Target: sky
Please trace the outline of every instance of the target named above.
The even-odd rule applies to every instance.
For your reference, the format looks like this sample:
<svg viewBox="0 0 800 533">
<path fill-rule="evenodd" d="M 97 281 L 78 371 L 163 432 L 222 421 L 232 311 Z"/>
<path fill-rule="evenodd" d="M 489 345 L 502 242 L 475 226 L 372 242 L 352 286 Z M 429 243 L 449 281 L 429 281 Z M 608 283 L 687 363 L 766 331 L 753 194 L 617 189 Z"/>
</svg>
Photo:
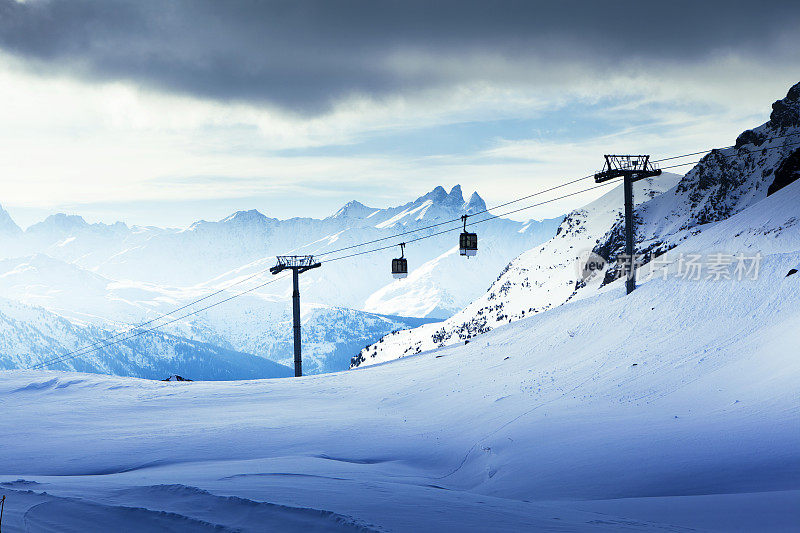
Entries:
<svg viewBox="0 0 800 533">
<path fill-rule="evenodd" d="M 184 227 L 197 219 L 216 220 L 240 209 L 256 209 L 273 217 L 327 216 L 352 199 L 378 208 L 405 203 L 440 185 L 478 191 L 489 207 L 598 170 L 606 153 L 650 153 L 655 159 L 732 144 L 739 132 L 767 121 L 771 107 L 800 77 L 800 3 L 795 1 L 613 2 L 575 1 L 302 1 L 0 0 L 0 203 L 23 228 L 57 211 L 81 215 L 92 221 Z M 590 201 L 600 193 L 587 193 L 515 214 L 517 219 L 553 217 Z"/>
</svg>

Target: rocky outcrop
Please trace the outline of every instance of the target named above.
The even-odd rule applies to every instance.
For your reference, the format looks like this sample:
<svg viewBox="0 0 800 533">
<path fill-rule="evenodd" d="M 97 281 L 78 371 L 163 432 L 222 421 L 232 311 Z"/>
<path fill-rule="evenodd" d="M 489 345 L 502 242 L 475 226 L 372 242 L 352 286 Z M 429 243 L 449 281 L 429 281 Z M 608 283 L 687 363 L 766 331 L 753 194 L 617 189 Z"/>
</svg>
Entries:
<svg viewBox="0 0 800 533">
<path fill-rule="evenodd" d="M 800 82 L 799 82 L 789 89 L 786 98 L 777 101 L 772 104 L 772 111 L 769 123 L 774 129 L 785 128 L 793 128 L 800 127 Z"/>
<path fill-rule="evenodd" d="M 800 147 L 784 160 L 776 171 L 774 180 L 768 189 L 767 196 L 771 195 L 791 183 L 800 178 Z"/>
</svg>

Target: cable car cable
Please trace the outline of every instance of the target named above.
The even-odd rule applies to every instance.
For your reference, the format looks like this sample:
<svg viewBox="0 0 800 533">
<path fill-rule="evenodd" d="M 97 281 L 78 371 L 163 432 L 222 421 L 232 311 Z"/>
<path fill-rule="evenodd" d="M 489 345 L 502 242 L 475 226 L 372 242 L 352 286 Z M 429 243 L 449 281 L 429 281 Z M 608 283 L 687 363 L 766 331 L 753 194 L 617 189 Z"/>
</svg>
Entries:
<svg viewBox="0 0 800 533">
<path fill-rule="evenodd" d="M 620 181 L 610 180 L 601 184 L 567 194 L 548 200 L 488 217 L 483 219 L 468 223 L 467 226 L 471 226 L 511 214 L 556 201 L 596 189 L 619 182 Z M 329 259 L 325 261 L 327 263 L 393 248 L 398 244 L 392 244 L 376 248 L 352 253 L 347 255 Z M 460 230 L 460 226 L 433 233 L 405 241 L 405 244 L 416 242 L 426 239 Z"/>
<path fill-rule="evenodd" d="M 241 292 L 237 293 L 226 298 L 180 316 L 163 323 L 141 331 L 129 330 L 135 332 L 120 339 L 112 340 L 114 336 L 108 339 L 100 346 L 88 346 L 33 365 L 27 369 L 35 369 L 48 365 L 58 364 L 82 355 L 86 355 L 104 348 L 109 347 L 156 330 L 163 327 L 197 314 L 201 312 L 249 293 L 289 276 L 286 276 L 280 276 Z M 605 186 L 616 182 L 612 180 L 583 190 L 571 193 L 512 211 L 473 222 L 467 224 L 469 227 L 511 213 L 521 211 Z M 375 252 L 395 247 L 397 244 L 386 246 L 326 260 L 330 262 Z M 423 240 L 461 229 L 457 227 L 413 239 L 402 243 L 401 251 L 406 244 Z"/>
<path fill-rule="evenodd" d="M 119 343 L 156 330 L 160 328 L 201 312 L 249 293 L 275 282 L 289 277 L 288 274 L 270 280 L 266 282 L 230 296 L 224 299 L 171 320 L 144 330 L 139 331 L 116 341 L 109 340 L 114 337 L 105 340 L 109 342 L 88 350 L 92 345 L 64 354 L 53 359 L 40 362 L 27 369 L 34 369 L 46 365 L 57 364 L 82 355 L 86 355 L 106 347 L 110 347 Z M 134 331 L 139 328 L 135 328 L 129 331 Z"/>
<path fill-rule="evenodd" d="M 173 310 L 168 313 L 136 325 L 125 332 L 118 333 L 106 339 L 96 342 L 53 359 L 39 362 L 28 369 L 34 369 L 47 365 L 55 364 L 108 347 L 153 331 L 249 293 L 286 277 L 282 276 L 256 286 L 163 323 L 141 331 L 136 331 L 144 325 L 150 324 L 219 294 L 232 287 L 250 280 L 270 269 L 264 269 Z M 535 207 L 566 198 L 615 183 L 615 179 L 601 184 L 555 198 L 503 213 L 465 224 L 464 228 Z M 412 233 L 454 222 L 459 219 L 453 219 L 402 233 L 330 251 L 318 255 L 323 256 Z M 494 206 L 494 209 L 515 203 L 589 178 L 594 175 L 589 175 Z M 330 262 L 384 250 L 397 245 L 391 245 L 325 260 Z M 734 145 L 710 150 L 655 160 L 653 162 L 664 161 L 719 150 L 735 148 Z M 413 239 L 402 244 L 415 242 L 461 229 L 456 227 Z M 748 153 L 753 153 L 799 145 L 799 142 L 775 146 L 744 151 Z M 672 168 L 700 163 L 703 160 L 662 167 L 662 169 Z M 762 142 L 788 137 L 800 134 L 794 133 L 765 139 Z M 715 154 L 719 157 L 737 157 L 741 151 L 734 154 Z M 137 332 L 112 342 L 117 337 L 133 331 Z M 470 215 L 489 213 L 489 208 Z"/>
<path fill-rule="evenodd" d="M 664 158 L 650 161 L 653 163 L 662 162 L 664 161 L 678 159 L 686 157 L 708 153 L 715 150 L 725 150 L 733 148 L 736 148 L 736 145 L 730 145 L 730 146 L 715 148 L 712 149 L 674 156 Z M 788 134 L 766 138 L 761 143 L 769 141 L 793 136 L 800 135 L 800 133 L 795 132 Z"/>
<path fill-rule="evenodd" d="M 184 305 L 152 319 L 131 326 L 126 330 L 117 333 L 108 338 L 99 340 L 93 343 L 64 355 L 69 355 L 92 347 L 126 334 L 157 321 L 170 316 L 175 313 L 185 309 L 219 294 L 234 286 L 250 280 L 259 275 L 270 271 L 267 268 L 228 285 L 207 295 L 192 301 Z"/>
<path fill-rule="evenodd" d="M 401 236 L 430 229 L 458 221 L 460 219 L 453 219 L 405 231 L 391 236 L 382 237 L 367 241 L 324 252 L 316 255 L 321 257 L 371 244 L 388 240 Z M 470 214 L 472 216 L 481 214 L 549 192 L 593 177 L 594 174 L 577 178 L 561 184 L 512 200 Z M 712 152 L 716 150 L 724 150 L 736 147 L 734 145 L 721 148 L 717 148 L 654 160 L 653 163 Z M 762 148 L 755 150 L 746 150 L 747 153 L 752 153 L 791 146 L 797 143 L 778 146 Z M 788 137 L 795 135 L 800 135 L 800 133 L 786 134 L 788 135 L 777 136 L 765 139 L 762 142 Z M 727 155 L 723 154 L 717 154 L 723 157 L 732 157 L 740 154 Z M 661 168 L 672 168 L 685 165 L 675 165 L 668 167 Z"/>
</svg>

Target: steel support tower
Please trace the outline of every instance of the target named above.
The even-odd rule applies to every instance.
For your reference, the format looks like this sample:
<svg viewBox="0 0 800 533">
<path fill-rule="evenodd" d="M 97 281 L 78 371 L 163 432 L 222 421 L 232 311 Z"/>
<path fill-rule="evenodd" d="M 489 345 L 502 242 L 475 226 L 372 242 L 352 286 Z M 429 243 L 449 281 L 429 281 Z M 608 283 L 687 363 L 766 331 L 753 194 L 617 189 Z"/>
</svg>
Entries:
<svg viewBox="0 0 800 533">
<path fill-rule="evenodd" d="M 634 207 L 633 190 L 633 183 L 642 179 L 660 175 L 662 171 L 654 167 L 649 160 L 650 155 L 605 155 L 605 164 L 603 170 L 594 175 L 595 183 L 601 183 L 619 177 L 623 177 L 624 183 L 625 237 L 626 275 L 626 286 L 627 294 L 632 293 L 636 286 L 635 275 L 635 255 L 634 244 L 635 240 L 633 214 Z"/>
<path fill-rule="evenodd" d="M 299 275 L 311 269 L 320 267 L 321 263 L 315 262 L 313 256 L 308 255 L 304 256 L 278 256 L 276 265 L 270 269 L 271 274 L 276 275 L 285 270 L 292 269 L 293 285 L 293 291 L 292 295 L 293 305 L 294 358 L 295 377 L 302 376 L 301 335 L 300 308 Z"/>
</svg>

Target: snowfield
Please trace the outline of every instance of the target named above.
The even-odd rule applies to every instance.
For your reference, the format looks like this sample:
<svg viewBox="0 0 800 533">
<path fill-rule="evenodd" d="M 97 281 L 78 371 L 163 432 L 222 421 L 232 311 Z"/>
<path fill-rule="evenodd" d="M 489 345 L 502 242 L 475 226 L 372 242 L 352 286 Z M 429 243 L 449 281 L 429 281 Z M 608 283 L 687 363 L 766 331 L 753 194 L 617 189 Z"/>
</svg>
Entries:
<svg viewBox="0 0 800 533">
<path fill-rule="evenodd" d="M 3 531 L 84 531 L 98 528 L 142 531 L 576 531 L 793 531 L 800 522 L 800 307 L 800 274 L 786 275 L 800 264 L 800 184 L 799 180 L 700 233 L 685 238 L 672 253 L 712 250 L 763 254 L 757 279 L 689 280 L 670 275 L 652 278 L 627 297 L 619 280 L 593 294 L 503 326 L 463 343 L 347 372 L 299 378 L 228 382 L 159 382 L 88 374 L 10 370 L 0 373 L 1 492 L 7 496 Z"/>
</svg>

